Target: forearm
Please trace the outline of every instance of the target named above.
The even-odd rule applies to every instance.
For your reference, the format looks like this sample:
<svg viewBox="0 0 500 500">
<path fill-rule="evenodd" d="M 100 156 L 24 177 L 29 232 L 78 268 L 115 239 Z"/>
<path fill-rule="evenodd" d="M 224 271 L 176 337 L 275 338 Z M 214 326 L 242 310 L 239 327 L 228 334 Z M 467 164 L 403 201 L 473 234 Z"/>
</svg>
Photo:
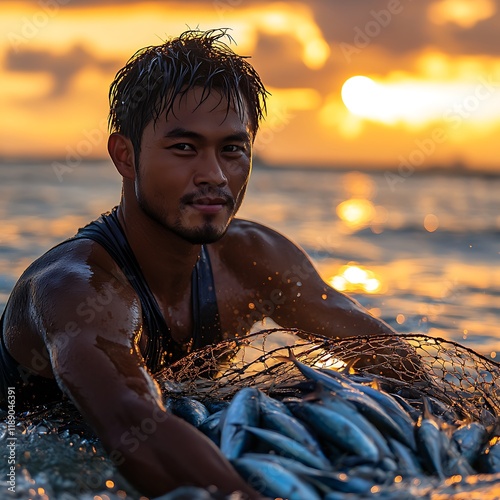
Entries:
<svg viewBox="0 0 500 500">
<path fill-rule="evenodd" d="M 357 336 L 388 334 L 396 334 L 395 330 L 382 320 L 373 316 L 356 301 L 334 290 L 328 288 L 302 300 L 296 300 L 290 304 L 284 303 L 274 318 L 277 323 L 284 327 L 295 328 L 333 338 L 341 338 Z M 318 293 L 321 298 L 317 300 Z"/>
<path fill-rule="evenodd" d="M 365 335 L 392 334 L 396 334 L 395 330 L 382 320 L 372 315 L 358 303 L 347 297 L 343 297 L 343 300 L 339 300 L 331 310 L 331 318 L 329 322 L 329 330 L 328 335 L 334 337 L 343 337 Z"/>
<path fill-rule="evenodd" d="M 250 499 L 259 497 L 243 480 L 236 472 L 214 444 L 191 425 L 163 410 L 155 409 L 140 412 L 140 418 L 135 418 L 127 428 L 122 428 L 120 433 L 115 435 L 113 446 L 108 442 L 106 447 L 110 457 L 115 463 L 120 471 L 140 492 L 150 496 L 158 496 L 183 485 L 192 485 L 200 487 L 215 486 L 226 495 L 236 490 L 243 491 Z"/>
</svg>

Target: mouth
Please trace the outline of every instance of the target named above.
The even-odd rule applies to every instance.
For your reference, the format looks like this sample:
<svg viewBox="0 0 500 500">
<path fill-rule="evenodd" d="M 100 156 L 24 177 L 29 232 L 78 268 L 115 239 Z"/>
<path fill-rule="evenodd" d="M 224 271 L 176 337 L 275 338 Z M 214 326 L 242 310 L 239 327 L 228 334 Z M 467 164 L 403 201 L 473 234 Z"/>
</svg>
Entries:
<svg viewBox="0 0 500 500">
<path fill-rule="evenodd" d="M 228 200 L 226 198 L 218 197 L 200 197 L 192 200 L 189 204 L 190 206 L 199 211 L 206 214 L 216 214 L 223 210 L 228 204 Z"/>
</svg>

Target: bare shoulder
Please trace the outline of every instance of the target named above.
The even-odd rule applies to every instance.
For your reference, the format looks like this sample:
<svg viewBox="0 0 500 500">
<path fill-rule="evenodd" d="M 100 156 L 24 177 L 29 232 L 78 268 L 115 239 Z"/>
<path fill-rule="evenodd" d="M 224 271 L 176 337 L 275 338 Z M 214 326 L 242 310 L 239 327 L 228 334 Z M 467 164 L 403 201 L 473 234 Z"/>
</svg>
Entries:
<svg viewBox="0 0 500 500">
<path fill-rule="evenodd" d="M 251 270 L 256 279 L 264 279 L 272 275 L 284 275 L 295 266 L 303 266 L 312 267 L 310 260 L 302 249 L 295 243 L 279 232 L 262 224 L 242 219 L 234 219 L 225 236 L 213 246 L 218 256 L 222 265 L 233 270 L 238 274 Z"/>
<path fill-rule="evenodd" d="M 249 255 L 267 256 L 269 257 L 283 255 L 283 252 L 295 254 L 304 252 L 295 243 L 279 232 L 269 227 L 256 222 L 242 219 L 234 219 L 231 224 L 226 234 L 219 243 L 221 250 L 231 251 L 235 248 L 248 251 Z"/>
<path fill-rule="evenodd" d="M 21 276 L 15 286 L 11 295 L 8 309 L 17 309 L 12 303 L 22 300 L 25 306 L 43 305 L 48 297 L 55 301 L 52 307 L 58 309 L 74 296 L 97 288 L 104 283 L 115 282 L 121 286 L 126 284 L 125 277 L 109 254 L 98 244 L 88 239 L 76 239 L 56 246 L 34 261 Z"/>
<path fill-rule="evenodd" d="M 131 312 L 139 308 L 135 294 L 125 277 L 108 253 L 99 245 L 88 239 L 77 239 L 54 247 L 31 264 L 21 276 L 13 289 L 5 311 L 4 326 L 4 339 L 9 350 L 17 361 L 26 365 L 27 347 L 41 349 L 49 342 L 57 337 L 66 339 L 78 332 L 86 330 L 94 331 L 100 335 L 113 335 L 113 342 L 119 337 L 115 332 L 126 331 L 115 327 L 124 325 L 113 324 L 114 328 L 108 328 L 110 324 L 119 322 L 128 324 L 132 323 Z M 91 342 L 90 336 L 79 336 L 79 340 L 87 339 Z M 123 342 L 131 340 L 124 337 Z"/>
</svg>

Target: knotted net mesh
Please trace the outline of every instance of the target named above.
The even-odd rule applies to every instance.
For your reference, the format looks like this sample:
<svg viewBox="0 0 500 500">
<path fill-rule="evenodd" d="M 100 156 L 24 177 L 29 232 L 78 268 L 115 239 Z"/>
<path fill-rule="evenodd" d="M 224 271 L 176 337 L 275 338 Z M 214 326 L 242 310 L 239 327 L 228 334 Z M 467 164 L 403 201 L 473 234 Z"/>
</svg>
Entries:
<svg viewBox="0 0 500 500">
<path fill-rule="evenodd" d="M 423 396 L 432 397 L 455 411 L 460 418 L 468 418 L 490 425 L 500 414 L 500 365 L 466 347 L 451 341 L 419 334 L 359 336 L 340 339 L 331 339 L 294 329 L 273 328 L 231 340 L 196 351 L 166 369 L 157 379 L 166 394 L 181 392 L 185 395 L 223 399 L 229 399 L 244 386 L 254 386 L 273 396 L 288 396 L 299 395 L 304 378 L 295 364 L 283 359 L 291 354 L 303 363 L 313 367 L 336 369 L 373 377 L 385 389 L 394 394 L 398 394 L 417 406 L 421 405 Z"/>
</svg>

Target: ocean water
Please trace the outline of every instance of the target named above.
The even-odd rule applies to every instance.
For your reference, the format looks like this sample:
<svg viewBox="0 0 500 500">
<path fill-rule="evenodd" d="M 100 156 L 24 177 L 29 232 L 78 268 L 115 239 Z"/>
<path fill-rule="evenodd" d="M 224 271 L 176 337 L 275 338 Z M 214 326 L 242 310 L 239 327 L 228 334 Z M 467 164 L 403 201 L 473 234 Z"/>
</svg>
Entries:
<svg viewBox="0 0 500 500">
<path fill-rule="evenodd" d="M 421 173 L 405 176 L 389 171 L 367 172 L 257 167 L 253 171 L 248 193 L 238 216 L 265 224 L 281 232 L 300 245 L 310 256 L 324 279 L 357 300 L 400 332 L 420 332 L 456 341 L 492 358 L 500 351 L 500 201 L 500 177 L 467 174 Z M 120 178 L 109 161 L 60 167 L 60 163 L 0 165 L 0 309 L 2 309 L 15 282 L 27 265 L 39 255 L 118 202 L 120 194 Z"/>
<path fill-rule="evenodd" d="M 366 172 L 256 167 L 239 216 L 271 226 L 299 244 L 310 256 L 324 279 L 353 297 L 400 332 L 423 333 L 456 341 L 492 358 L 500 351 L 500 271 L 498 266 L 500 251 L 499 177 L 475 175 L 415 174 L 405 177 L 389 171 Z M 120 194 L 120 179 L 110 162 L 83 163 L 62 169 L 60 164 L 0 164 L 0 311 L 4 307 L 11 290 L 23 270 L 39 255 L 118 202 Z M 61 431 L 62 422 L 76 420 L 71 416 L 52 415 L 17 419 L 16 430 L 16 492 L 8 492 L 6 477 L 9 450 L 6 445 L 8 423 L 0 420 L 0 498 L 47 500 L 53 499 L 118 500 L 142 498 L 117 472 L 97 440 L 77 435 L 71 430 Z M 499 478 L 497 474 L 461 490 L 480 495 L 473 498 L 497 499 Z M 427 492 L 427 486 L 422 485 L 422 498 Z"/>
</svg>

